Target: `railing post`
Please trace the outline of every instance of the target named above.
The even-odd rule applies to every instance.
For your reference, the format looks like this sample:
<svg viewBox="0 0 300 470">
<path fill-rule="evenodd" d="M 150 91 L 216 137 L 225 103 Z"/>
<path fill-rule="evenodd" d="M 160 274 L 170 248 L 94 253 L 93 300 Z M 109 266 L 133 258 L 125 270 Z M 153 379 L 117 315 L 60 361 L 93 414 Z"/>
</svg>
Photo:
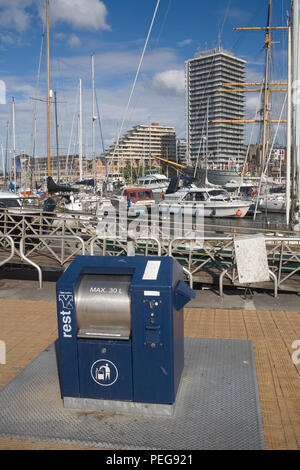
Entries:
<svg viewBox="0 0 300 470">
<path fill-rule="evenodd" d="M 0 232 L 0 238 L 4 238 L 8 240 L 10 244 L 11 248 L 11 252 L 9 256 L 9 257 L 4 260 L 0 262 L 0 267 L 7 263 L 8 262 L 12 259 L 15 253 L 15 246 L 13 238 L 10 236 L 5 234 L 1 234 Z"/>
<path fill-rule="evenodd" d="M 25 239 L 28 238 L 26 235 L 22 237 L 20 241 L 20 252 L 21 258 L 29 264 L 36 268 L 38 272 L 39 287 L 40 289 L 44 286 L 43 285 L 42 271 L 39 265 L 33 262 L 33 261 L 26 257 L 24 250 L 25 240 Z"/>
<path fill-rule="evenodd" d="M 236 266 L 236 264 L 233 264 L 233 265 L 226 269 L 222 271 L 222 272 L 219 277 L 219 294 L 222 298 L 223 296 L 223 279 L 226 273 L 231 270 L 235 268 Z"/>
<path fill-rule="evenodd" d="M 21 258 L 29 264 L 36 268 L 38 272 L 39 281 L 39 285 L 41 289 L 43 285 L 42 272 L 41 267 L 37 264 L 35 263 L 27 257 L 26 257 L 24 249 L 25 249 L 25 242 L 26 238 L 47 239 L 74 239 L 72 240 L 77 239 L 81 244 L 82 251 L 82 255 L 85 255 L 85 246 L 84 241 L 80 236 L 72 235 L 26 235 L 21 238 L 20 243 L 20 252 Z"/>
<path fill-rule="evenodd" d="M 153 237 L 139 237 L 141 238 L 137 238 L 136 241 L 153 241 L 157 244 L 158 250 L 158 256 L 161 257 L 162 250 L 161 245 L 161 243 L 157 238 Z M 148 244 L 147 247 L 148 249 Z"/>
<path fill-rule="evenodd" d="M 276 276 L 275 273 L 274 273 L 270 270 L 269 269 L 269 273 L 272 278 L 273 278 L 274 282 L 274 297 L 277 298 L 278 296 L 278 281 Z"/>
</svg>

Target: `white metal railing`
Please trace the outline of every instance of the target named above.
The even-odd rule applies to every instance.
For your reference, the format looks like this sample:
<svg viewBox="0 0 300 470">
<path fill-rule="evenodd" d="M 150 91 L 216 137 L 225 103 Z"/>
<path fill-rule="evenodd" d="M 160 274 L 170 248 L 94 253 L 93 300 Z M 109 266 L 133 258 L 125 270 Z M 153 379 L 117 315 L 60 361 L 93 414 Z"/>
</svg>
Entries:
<svg viewBox="0 0 300 470">
<path fill-rule="evenodd" d="M 4 238 L 6 240 L 9 242 L 11 249 L 10 255 L 6 258 L 0 262 L 0 267 L 2 266 L 11 260 L 14 256 L 15 250 L 15 246 L 13 238 L 11 236 L 3 234 L 0 233 L 0 239 Z"/>
<path fill-rule="evenodd" d="M 236 268 L 236 264 L 233 264 L 233 265 L 226 269 L 222 271 L 222 272 L 219 277 L 219 294 L 222 298 L 223 296 L 223 281 L 224 277 L 228 272 L 229 271 Z M 278 296 L 278 281 L 276 276 L 269 268 L 269 276 L 273 279 L 274 283 L 274 297 L 277 298 Z M 247 283 L 246 286 L 248 285 Z"/>
<path fill-rule="evenodd" d="M 168 249 L 168 256 L 172 256 L 173 245 L 177 242 L 184 243 L 188 242 L 189 243 L 189 247 L 195 249 L 195 246 L 197 246 L 197 243 L 200 244 L 200 248 L 202 248 L 204 243 L 204 238 L 183 238 L 185 239 L 179 238 L 174 238 L 170 243 Z M 191 288 L 193 288 L 193 281 L 194 283 L 193 277 L 193 273 L 187 268 L 183 266 L 183 270 L 188 277 L 189 279 L 189 283 Z"/>
<path fill-rule="evenodd" d="M 25 240 L 29 238 L 39 239 L 62 240 L 69 240 L 67 241 L 76 240 L 81 243 L 82 251 L 82 255 L 86 254 L 85 253 L 85 246 L 84 241 L 81 237 L 73 235 L 72 236 L 68 235 L 34 235 L 30 235 L 26 235 L 21 238 L 20 243 L 20 251 L 21 259 L 36 268 L 38 272 L 39 286 L 41 289 L 43 286 L 42 268 L 36 263 L 29 259 L 25 254 Z"/>
<path fill-rule="evenodd" d="M 135 238 L 134 242 L 144 241 L 148 242 L 149 241 L 153 242 L 157 244 L 157 256 L 161 256 L 162 252 L 161 243 L 157 238 L 153 237 L 138 237 L 140 238 Z M 106 254 L 107 248 L 106 239 L 103 239 L 103 237 L 97 236 L 90 241 L 90 253 L 93 257 L 94 253 L 94 248 L 95 242 L 100 240 L 103 241 L 103 245 L 102 254 L 104 257 Z M 124 243 L 128 243 L 128 240 L 122 239 L 117 237 L 115 238 L 109 240 L 111 240 L 118 241 Z M 127 249 L 125 248 L 127 252 L 128 248 L 127 246 Z"/>
<path fill-rule="evenodd" d="M 189 238 L 191 239 L 182 239 L 178 238 L 171 241 L 169 245 L 168 252 L 169 256 L 178 256 L 180 252 L 178 250 L 181 246 L 181 253 L 185 253 L 185 259 L 188 263 L 188 269 L 193 279 L 197 273 L 212 261 L 221 273 L 219 279 L 219 284 L 220 294 L 223 295 L 223 280 L 224 276 L 229 274 L 235 268 L 234 257 L 234 248 L 233 243 L 236 236 L 210 236 L 203 239 Z M 268 262 L 276 262 L 278 266 L 270 266 L 274 269 L 269 269 L 269 273 L 274 282 L 274 295 L 277 296 L 278 291 L 278 287 L 295 274 L 300 272 L 300 237 L 285 237 L 265 236 L 265 242 L 269 250 L 268 257 Z M 200 260 L 200 264 L 195 262 L 196 254 L 192 252 L 197 247 L 197 243 L 203 245 L 198 247 L 203 251 L 203 260 Z M 283 268 L 292 263 L 294 265 L 287 274 L 283 275 Z M 298 251 L 293 251 L 290 247 L 291 244 L 298 247 Z M 234 284 L 235 278 L 234 275 L 230 279 Z M 228 256 L 225 252 L 226 248 L 230 252 Z M 176 251 L 175 253 L 174 246 L 177 242 Z M 187 250 L 186 243 L 190 244 Z M 287 251 L 283 252 L 286 245 Z M 226 268 L 223 267 L 226 263 Z"/>
<path fill-rule="evenodd" d="M 92 252 L 97 239 L 96 230 L 99 219 L 91 215 L 70 214 L 61 216 L 40 214 L 30 215 L 18 215 L 18 219 L 14 220 L 14 215 L 0 212 L 0 231 L 14 242 L 14 255 L 10 253 L 9 260 L 14 256 L 18 256 L 25 260 L 35 264 L 31 259 L 35 256 L 43 260 L 43 249 L 47 250 L 47 256 L 51 258 L 51 263 L 56 262 L 63 266 L 70 259 L 76 255 L 76 250 L 69 247 L 70 256 L 64 255 L 64 245 L 57 247 L 56 253 L 51 247 L 51 239 L 66 239 L 79 237 L 87 252 L 90 245 Z M 145 253 L 171 256 L 175 257 L 190 274 L 186 273 L 194 283 L 197 279 L 202 282 L 204 270 L 211 268 L 219 274 L 234 264 L 234 238 L 238 235 L 247 235 L 240 230 L 235 233 L 220 235 L 213 233 L 217 230 L 230 228 L 211 224 L 205 224 L 205 235 L 201 241 L 194 238 L 172 239 L 172 235 L 166 236 L 161 230 L 156 238 L 149 238 L 152 242 L 143 243 L 142 239 L 135 238 L 134 242 L 139 248 L 138 254 Z M 295 279 L 295 275 L 300 275 L 300 237 L 283 231 L 281 236 L 270 230 L 268 233 L 264 232 L 270 268 L 277 278 L 279 287 Z M 109 236 L 102 239 L 101 248 L 104 247 L 104 254 L 119 255 L 126 255 L 128 251 L 127 243 L 107 234 Z M 40 242 L 27 248 L 25 255 L 25 240 L 37 238 Z M 234 281 L 233 271 L 227 270 L 225 276 Z M 258 229 L 249 229 L 249 233 L 255 233 Z M 38 261 L 40 266 L 46 263 Z M 237 231 L 237 227 L 230 229 Z M 8 260 L 3 260 L 4 264 Z"/>
<path fill-rule="evenodd" d="M 221 280 L 231 271 L 229 268 L 234 260 L 233 246 L 234 237 L 212 236 L 214 237 L 205 237 L 205 239 L 181 239 L 177 238 L 172 240 L 168 245 L 165 254 L 176 257 L 180 252 L 178 245 L 180 243 L 182 248 L 184 248 L 185 259 L 187 266 L 182 266 L 185 273 L 189 279 L 190 287 L 195 281 L 195 275 L 203 269 L 208 263 L 213 261 L 220 272 Z M 265 242 L 273 244 L 269 254 L 274 256 L 274 248 L 281 249 L 276 260 L 278 267 L 273 267 L 278 276 L 270 268 L 270 275 L 274 281 L 274 290 L 276 295 L 278 287 L 282 284 L 289 278 L 298 272 L 300 273 L 300 253 L 290 252 L 290 258 L 284 261 L 283 243 L 296 243 L 300 245 L 300 237 L 265 237 Z M 26 235 L 23 239 L 27 238 L 70 239 L 79 239 L 84 247 L 85 243 L 81 237 L 73 235 Z M 103 240 L 103 245 L 102 256 L 106 255 L 108 250 L 106 239 L 97 236 L 85 241 L 90 244 L 90 253 L 94 256 L 94 245 L 97 240 Z M 144 241 L 154 241 L 157 245 L 157 255 L 162 256 L 162 242 L 156 238 L 141 238 L 135 239 L 135 242 Z M 203 251 L 204 260 L 201 260 L 199 265 L 195 261 L 195 253 L 192 251 L 198 248 Z M 282 272 L 285 263 L 295 263 L 295 267 L 288 273 L 284 277 Z M 38 269 L 37 264 L 24 255 L 23 241 L 20 245 L 21 257 Z M 108 241 L 113 242 L 121 242 L 120 246 L 125 254 L 127 254 L 126 240 L 120 240 L 116 238 Z M 225 250 L 229 251 L 227 255 L 221 252 Z M 224 268 L 222 263 L 226 264 L 228 268 Z M 113 254 L 120 254 L 116 252 L 108 251 Z M 234 283 L 234 276 L 230 279 Z M 190 244 L 187 250 L 186 243 Z M 112 246 L 116 250 L 116 244 Z M 274 275 L 277 278 L 275 283 Z M 176 243 L 176 253 L 174 253 Z M 216 245 L 212 244 L 216 241 Z"/>
</svg>

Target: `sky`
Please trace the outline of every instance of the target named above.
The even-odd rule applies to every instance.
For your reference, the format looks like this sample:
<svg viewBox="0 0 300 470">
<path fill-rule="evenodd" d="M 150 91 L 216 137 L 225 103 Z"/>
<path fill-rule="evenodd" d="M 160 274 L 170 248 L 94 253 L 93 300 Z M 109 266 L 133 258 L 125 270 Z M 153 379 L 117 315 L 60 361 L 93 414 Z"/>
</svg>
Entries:
<svg viewBox="0 0 300 470">
<path fill-rule="evenodd" d="M 113 143 L 121 130 L 122 134 L 135 125 L 155 122 L 174 127 L 178 138 L 186 137 L 185 102 L 185 61 L 194 57 L 195 53 L 213 48 L 220 45 L 246 61 L 247 81 L 262 81 L 265 56 L 263 31 L 235 31 L 234 27 L 266 26 L 269 0 L 253 0 L 249 2 L 238 0 L 130 0 L 50 0 L 50 88 L 56 92 L 58 104 L 59 144 L 60 154 L 78 152 L 78 143 L 79 79 L 82 79 L 83 99 L 83 151 L 90 159 L 92 154 L 92 100 L 91 55 L 95 58 L 95 85 L 99 116 L 96 122 L 96 154 Z M 46 156 L 46 39 L 43 35 L 45 18 L 45 0 L 0 0 L 0 88 L 5 83 L 6 95 L 0 99 L 0 144 L 10 159 L 13 152 L 12 99 L 15 99 L 15 145 L 17 154 L 22 152 L 33 154 L 33 121 L 36 114 L 35 155 Z M 286 58 L 287 36 L 286 31 L 274 32 L 272 75 L 273 80 L 286 80 Z M 290 0 L 273 0 L 273 26 L 286 25 Z M 246 97 L 246 118 L 253 118 L 257 107 L 258 95 L 250 92 Z M 127 105 L 130 97 L 144 46 L 157 5 L 157 11 L 147 46 L 128 109 Z M 51 104 L 51 154 L 56 155 L 54 108 Z M 283 94 L 275 99 L 274 108 L 279 112 L 284 98 Z M 246 129 L 248 139 L 251 131 Z"/>
</svg>

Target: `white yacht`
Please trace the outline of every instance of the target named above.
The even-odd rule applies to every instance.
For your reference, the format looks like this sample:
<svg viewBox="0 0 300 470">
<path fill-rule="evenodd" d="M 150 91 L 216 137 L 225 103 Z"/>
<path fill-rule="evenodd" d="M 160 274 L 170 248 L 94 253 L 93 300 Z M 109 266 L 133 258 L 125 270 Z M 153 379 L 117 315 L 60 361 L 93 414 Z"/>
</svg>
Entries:
<svg viewBox="0 0 300 470">
<path fill-rule="evenodd" d="M 277 188 L 272 188 L 265 194 L 261 197 L 258 206 L 259 210 L 263 211 L 281 213 L 286 213 L 286 197 L 285 188 L 279 187 Z"/>
<path fill-rule="evenodd" d="M 39 198 L 29 197 L 23 197 L 16 193 L 8 191 L 0 191 L 0 209 L 5 209 L 10 214 L 22 215 L 33 214 L 40 211 L 40 207 L 38 207 Z M 38 202 L 35 206 L 34 202 Z"/>
<path fill-rule="evenodd" d="M 230 198 L 228 192 L 222 189 L 211 187 L 197 187 L 193 185 L 192 187 L 179 189 L 175 194 L 165 195 L 164 201 L 158 204 L 159 210 L 164 213 L 170 212 L 175 213 L 182 210 L 187 214 L 198 215 L 204 209 L 204 217 L 236 217 L 241 218 L 246 215 L 251 205 L 251 201 L 245 201 L 240 198 Z"/>
<path fill-rule="evenodd" d="M 145 176 L 138 178 L 137 185 L 142 186 L 144 188 L 151 189 L 153 193 L 161 193 L 166 191 L 169 185 L 169 180 L 165 175 L 152 172 L 154 173 L 150 173 Z"/>
</svg>

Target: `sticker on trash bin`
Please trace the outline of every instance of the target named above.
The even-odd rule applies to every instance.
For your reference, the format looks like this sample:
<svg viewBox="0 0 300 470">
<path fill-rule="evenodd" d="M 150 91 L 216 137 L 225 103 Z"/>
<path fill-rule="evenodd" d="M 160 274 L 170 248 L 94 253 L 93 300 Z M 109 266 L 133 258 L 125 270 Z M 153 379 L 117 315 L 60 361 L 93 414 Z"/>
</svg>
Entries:
<svg viewBox="0 0 300 470">
<path fill-rule="evenodd" d="M 151 260 L 152 261 L 147 261 L 147 263 L 143 276 L 142 280 L 157 280 L 159 269 L 160 269 L 161 261 Z"/>
<path fill-rule="evenodd" d="M 96 361 L 95 361 L 91 367 L 91 375 L 93 379 L 98 385 L 105 386 L 111 386 L 117 381 L 118 377 L 118 370 L 114 363 L 106 359 L 101 359 Z"/>
</svg>

